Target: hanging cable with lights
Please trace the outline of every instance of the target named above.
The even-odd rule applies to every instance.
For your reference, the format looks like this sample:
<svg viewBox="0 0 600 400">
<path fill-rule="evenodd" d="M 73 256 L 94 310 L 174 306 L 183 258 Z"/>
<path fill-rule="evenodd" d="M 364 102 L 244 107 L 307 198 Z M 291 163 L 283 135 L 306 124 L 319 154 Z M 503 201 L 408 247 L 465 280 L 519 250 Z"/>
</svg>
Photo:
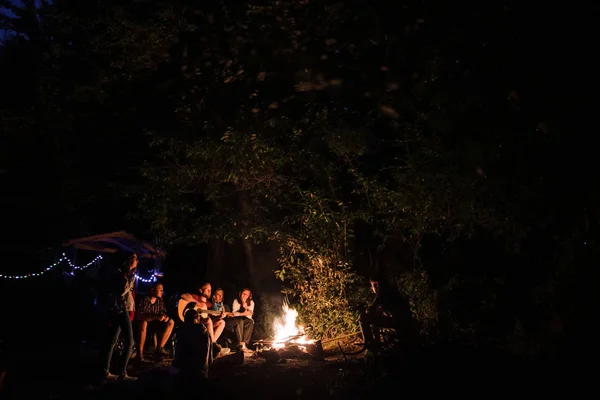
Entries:
<svg viewBox="0 0 600 400">
<path fill-rule="evenodd" d="M 102 259 L 104 258 L 100 254 L 87 264 L 79 266 L 74 264 L 67 256 L 63 253 L 61 258 L 53 264 L 49 266 L 40 272 L 21 275 L 6 275 L 0 274 L 0 278 L 5 279 L 23 279 L 33 277 L 38 277 L 43 275 L 52 270 L 56 267 L 63 263 L 67 263 L 73 270 L 82 270 L 86 269 Z M 136 273 L 136 278 L 141 281 L 147 283 L 151 283 L 157 280 L 155 273 L 149 278 L 144 278 L 137 274 Z"/>
<path fill-rule="evenodd" d="M 50 271 L 59 265 L 64 262 L 68 263 L 73 269 L 80 270 L 86 269 L 96 262 L 102 259 L 102 255 L 99 255 L 90 262 L 85 265 L 81 266 L 74 265 L 70 259 L 63 253 L 61 258 L 53 264 L 48 267 L 40 272 L 27 274 L 23 275 L 4 275 L 0 274 L 0 278 L 7 279 L 23 279 L 31 277 L 36 277 L 41 276 Z"/>
<path fill-rule="evenodd" d="M 153 275 L 151 277 L 146 279 L 147 278 L 142 278 L 142 277 L 138 275 L 140 274 L 136 274 L 136 278 L 141 281 L 145 283 L 151 283 L 156 282 L 157 278 L 155 274 L 151 274 Z"/>
</svg>

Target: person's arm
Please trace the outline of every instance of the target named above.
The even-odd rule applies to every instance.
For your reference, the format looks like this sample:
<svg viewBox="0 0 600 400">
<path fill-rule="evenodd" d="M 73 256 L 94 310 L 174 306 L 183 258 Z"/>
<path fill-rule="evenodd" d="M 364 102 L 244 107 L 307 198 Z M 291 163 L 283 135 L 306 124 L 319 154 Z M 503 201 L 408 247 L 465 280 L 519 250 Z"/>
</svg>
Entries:
<svg viewBox="0 0 600 400">
<path fill-rule="evenodd" d="M 246 316 L 251 317 L 252 317 L 254 312 L 255 304 L 253 300 L 251 300 L 250 306 L 246 307 L 246 313 L 245 311 Z"/>
<path fill-rule="evenodd" d="M 111 296 L 119 296 L 123 294 L 127 285 L 127 281 L 123 275 L 119 273 L 112 273 L 108 278 L 105 284 L 105 291 Z"/>
<path fill-rule="evenodd" d="M 235 317 L 240 316 L 252 317 L 254 308 L 254 302 L 252 301 L 250 305 L 245 307 L 245 311 L 243 312 L 238 311 L 240 310 L 241 306 L 237 299 L 233 301 L 233 314 Z"/>
<path fill-rule="evenodd" d="M 191 295 L 193 294 L 188 293 L 184 293 L 181 295 L 181 299 L 190 302 L 199 302 Z"/>
<path fill-rule="evenodd" d="M 160 301 L 159 312 L 161 316 L 167 316 L 168 314 L 166 307 L 166 305 L 164 299 L 161 298 L 156 301 Z"/>
<path fill-rule="evenodd" d="M 159 316 L 158 320 L 162 322 L 169 322 L 170 318 L 169 319 L 168 313 L 165 302 L 163 298 L 161 298 L 156 300 L 160 302 L 159 309 Z"/>
<path fill-rule="evenodd" d="M 99 295 L 100 301 L 100 307 L 111 311 L 121 306 L 122 302 L 122 297 L 127 281 L 124 276 L 116 271 L 109 271 L 107 275 L 103 276 L 100 285 Z"/>
<path fill-rule="evenodd" d="M 228 304 L 224 304 L 223 306 L 225 311 L 226 317 L 233 317 L 233 311 L 232 313 L 231 308 Z"/>
<path fill-rule="evenodd" d="M 379 294 L 378 294 L 370 305 L 367 307 L 366 312 L 369 313 L 375 312 L 381 303 L 381 299 Z"/>
<path fill-rule="evenodd" d="M 239 312 L 240 306 L 239 302 L 235 299 L 232 304 L 232 313 L 234 317 L 241 316 L 242 313 Z"/>
</svg>

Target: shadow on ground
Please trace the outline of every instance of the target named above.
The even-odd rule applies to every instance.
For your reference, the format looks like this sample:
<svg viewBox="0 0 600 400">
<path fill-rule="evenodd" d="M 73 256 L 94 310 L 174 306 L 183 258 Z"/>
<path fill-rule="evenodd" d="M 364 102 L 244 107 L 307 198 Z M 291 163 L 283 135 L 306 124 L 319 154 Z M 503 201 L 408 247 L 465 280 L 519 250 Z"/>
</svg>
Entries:
<svg viewBox="0 0 600 400">
<path fill-rule="evenodd" d="M 573 394 L 580 393 L 593 382 L 592 370 L 575 363 L 554 361 L 517 362 L 504 356 L 467 348 L 433 349 L 415 352 L 402 358 L 392 357 L 376 361 L 368 357 L 344 360 L 339 354 L 330 354 L 325 360 L 286 360 L 268 361 L 256 355 L 244 357 L 240 352 L 218 359 L 211 371 L 211 380 L 207 383 L 199 383 L 196 392 L 178 396 L 169 370 L 170 360 L 132 365 L 132 374 L 139 376 L 138 382 L 97 384 L 92 378 L 97 362 L 96 354 L 82 347 L 74 348 L 58 347 L 53 351 L 20 353 L 11 367 L 3 397 L 9 399 L 42 399 L 46 400 L 75 399 L 108 399 L 112 400 L 204 398 L 213 394 L 221 400 L 243 398 L 278 399 L 359 399 L 401 397 L 409 393 L 440 395 L 458 394 L 462 396 L 512 395 Z"/>
</svg>

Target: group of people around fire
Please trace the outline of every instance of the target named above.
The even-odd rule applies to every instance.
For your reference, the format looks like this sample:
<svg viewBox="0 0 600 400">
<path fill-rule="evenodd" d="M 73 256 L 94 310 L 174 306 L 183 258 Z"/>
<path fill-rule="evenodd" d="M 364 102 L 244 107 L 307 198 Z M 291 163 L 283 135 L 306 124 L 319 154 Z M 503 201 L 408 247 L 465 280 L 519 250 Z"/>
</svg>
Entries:
<svg viewBox="0 0 600 400">
<path fill-rule="evenodd" d="M 145 361 L 145 350 L 150 331 L 158 335 L 153 356 L 160 358 L 171 356 L 165 348 L 172 337 L 176 324 L 175 317 L 170 316 L 163 298 L 164 288 L 162 282 L 155 282 L 150 289 L 149 295 L 143 298 L 136 309 L 133 291 L 135 287 L 136 271 L 139 260 L 135 253 L 121 254 L 117 262 L 117 267 L 105 280 L 100 298 L 100 307 L 106 314 L 109 330 L 108 339 L 102 352 L 103 370 L 102 377 L 106 379 L 136 380 L 127 373 L 135 342 L 137 343 L 137 360 Z M 179 300 L 180 304 L 177 317 L 181 320 L 177 332 L 174 351 L 173 367 L 179 375 L 193 378 L 207 378 L 208 370 L 214 358 L 227 354 L 232 350 L 248 353 L 252 352 L 247 346 L 251 339 L 254 327 L 253 317 L 255 306 L 250 288 L 243 288 L 230 306 L 224 302 L 224 290 L 219 288 L 213 291 L 210 283 L 206 282 L 200 285 L 197 293 L 183 293 Z M 120 337 L 122 337 L 123 345 L 122 353 L 114 375 L 111 371 L 113 354 Z M 220 343 L 224 339 L 225 333 L 229 333 L 226 343 L 232 347 L 223 347 Z M 134 319 L 137 323 L 137 331 L 134 331 Z"/>
<path fill-rule="evenodd" d="M 177 329 L 172 367 L 179 378 L 193 386 L 198 379 L 206 379 L 213 359 L 232 350 L 218 344 L 226 331 L 234 335 L 233 349 L 243 353 L 251 352 L 247 346 L 253 334 L 255 306 L 250 289 L 242 289 L 229 307 L 224 300 L 224 292 L 221 288 L 213 291 L 210 283 L 206 282 L 199 286 L 197 293 L 185 293 L 180 296 L 178 307 L 178 318 L 183 323 Z M 138 258 L 135 253 L 124 254 L 117 263 L 117 267 L 104 284 L 104 294 L 101 298 L 110 329 L 110 334 L 103 353 L 103 377 L 124 380 L 135 380 L 126 373 L 133 349 L 135 335 L 132 323 L 135 304 L 133 296 Z M 372 291 L 376 296 L 372 304 L 362 313 L 359 321 L 365 346 L 377 351 L 377 334 L 373 327 L 401 327 L 405 330 L 410 329 L 412 319 L 406 298 L 400 298 L 380 277 L 370 279 Z M 154 283 L 149 295 L 140 302 L 137 313 L 139 329 L 137 333 L 138 357 L 142 361 L 149 330 L 158 333 L 159 337 L 155 349 L 155 356 L 162 357 L 169 354 L 165 347 L 172 335 L 176 322 L 168 314 L 163 297 L 164 289 L 162 283 Z M 123 352 L 115 376 L 111 372 L 112 355 L 121 334 L 123 338 Z"/>
</svg>

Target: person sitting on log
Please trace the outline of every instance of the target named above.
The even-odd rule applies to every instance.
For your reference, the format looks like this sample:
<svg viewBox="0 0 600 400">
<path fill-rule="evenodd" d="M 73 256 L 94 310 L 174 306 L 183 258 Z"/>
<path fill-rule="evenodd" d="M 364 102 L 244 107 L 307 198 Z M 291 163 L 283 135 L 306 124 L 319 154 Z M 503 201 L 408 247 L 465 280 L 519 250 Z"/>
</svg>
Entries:
<svg viewBox="0 0 600 400">
<path fill-rule="evenodd" d="M 191 302 L 197 303 L 199 307 L 204 310 L 212 310 L 212 304 L 210 301 L 212 288 L 210 283 L 206 282 L 198 288 L 199 294 L 189 293 L 185 293 L 181 295 L 181 299 Z M 218 339 L 225 327 L 225 321 L 218 321 L 215 324 L 211 318 L 206 318 L 201 321 L 206 327 L 213 343 Z"/>
<path fill-rule="evenodd" d="M 194 309 L 187 309 L 184 315 L 184 323 L 179 329 L 175 350 L 175 354 L 172 365 L 175 370 L 177 386 L 184 392 L 190 394 L 195 393 L 198 388 L 198 384 L 208 379 L 209 369 L 213 362 L 212 346 L 212 342 L 206 326 L 202 324 L 200 314 Z"/>
<path fill-rule="evenodd" d="M 164 348 L 171 334 L 174 327 L 174 321 L 167 316 L 167 311 L 163 297 L 164 290 L 162 283 L 157 282 L 150 288 L 150 295 L 144 298 L 139 305 L 139 338 L 138 342 L 139 358 L 140 362 L 144 360 L 144 349 L 148 328 L 152 331 L 157 331 L 161 333 L 160 341 L 155 350 L 155 354 L 160 357 L 168 356 L 167 352 Z"/>
<path fill-rule="evenodd" d="M 252 352 L 245 345 L 251 340 L 254 324 L 252 317 L 254 313 L 255 305 L 254 301 L 252 299 L 251 289 L 245 288 L 240 291 L 238 297 L 233 301 L 232 308 L 233 315 L 238 322 L 236 330 L 238 345 L 239 350 L 246 352 Z"/>
<path fill-rule="evenodd" d="M 371 291 L 376 295 L 374 300 L 360 316 L 359 321 L 364 343 L 369 348 L 377 351 L 381 344 L 380 338 L 377 332 L 379 328 L 391 328 L 408 332 L 413 326 L 411 313 L 408 300 L 402 296 L 380 276 L 370 278 Z"/>
<path fill-rule="evenodd" d="M 202 310 L 212 310 L 213 305 L 210 301 L 212 288 L 210 283 L 206 282 L 200 286 L 198 294 L 188 293 L 182 294 L 181 299 L 185 301 L 194 302 L 198 304 L 198 308 Z M 225 320 L 222 318 L 214 321 L 209 317 L 205 318 L 201 318 L 201 323 L 205 325 L 212 341 L 216 348 L 214 353 L 221 354 L 222 347 L 217 342 L 225 327 Z M 223 310 L 221 314 L 223 318 L 226 312 Z"/>
<path fill-rule="evenodd" d="M 225 313 L 223 315 L 215 316 L 213 318 L 213 323 L 218 323 L 219 320 L 224 320 L 225 323 L 223 332 L 231 332 L 235 333 L 238 325 L 238 320 L 234 318 L 230 307 L 224 301 L 224 293 L 223 289 L 219 288 L 215 290 L 212 299 L 212 310 L 217 311 L 222 311 Z"/>
</svg>

